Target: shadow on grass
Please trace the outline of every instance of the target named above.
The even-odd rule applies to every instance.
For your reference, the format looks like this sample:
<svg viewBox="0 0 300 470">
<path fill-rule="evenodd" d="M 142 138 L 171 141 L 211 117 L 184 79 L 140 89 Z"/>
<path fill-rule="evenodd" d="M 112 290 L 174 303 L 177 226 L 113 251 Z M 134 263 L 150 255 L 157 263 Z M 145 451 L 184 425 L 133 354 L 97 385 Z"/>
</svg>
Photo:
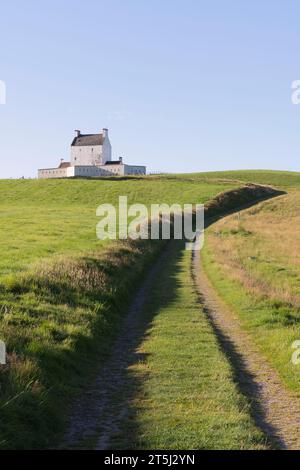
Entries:
<svg viewBox="0 0 300 470">
<path fill-rule="evenodd" d="M 268 441 L 275 447 L 286 448 L 284 441 L 278 435 L 277 430 L 268 422 L 267 417 L 266 410 L 259 399 L 261 391 L 262 384 L 257 383 L 247 364 L 244 357 L 239 353 L 234 342 L 216 323 L 213 318 L 212 311 L 209 305 L 206 305 L 205 299 L 201 291 L 201 285 L 198 284 L 196 271 L 200 266 L 200 254 L 193 252 L 194 265 L 192 273 L 199 297 L 199 301 L 203 308 L 205 314 L 210 323 L 221 349 L 230 363 L 234 381 L 238 387 L 239 391 L 243 394 L 250 406 L 250 414 L 257 427 L 263 431 Z M 207 217 L 205 225 L 206 228 L 221 218 L 248 208 L 253 206 L 260 202 L 286 193 L 282 191 L 275 191 L 274 193 L 262 195 L 259 199 L 246 202 L 242 205 L 224 212 L 215 216 L 213 212 L 211 217 Z"/>
<path fill-rule="evenodd" d="M 61 258 L 60 263 L 54 262 L 42 264 L 31 271 L 8 279 L 3 285 L 0 297 L 0 310 L 2 317 L 0 332 L 7 346 L 8 364 L 0 367 L 0 449 L 26 449 L 45 448 L 55 441 L 62 430 L 65 410 L 75 392 L 84 387 L 87 379 L 95 369 L 95 364 L 103 363 L 111 349 L 111 345 L 118 333 L 123 320 L 137 287 L 163 245 L 160 241 L 152 242 L 142 241 L 118 243 L 114 250 L 110 248 L 106 251 L 96 252 L 80 259 Z"/>
<path fill-rule="evenodd" d="M 138 408 L 134 400 L 142 391 L 147 375 L 142 373 L 135 374 L 134 367 L 147 361 L 147 355 L 139 349 L 141 345 L 147 338 L 156 314 L 163 308 L 174 302 L 178 288 L 178 282 L 175 276 L 178 264 L 182 258 L 184 245 L 182 242 L 172 241 L 150 271 L 147 277 L 138 290 L 134 300 L 124 321 L 120 335 L 116 341 L 112 344 L 111 353 L 104 366 L 99 368 L 98 374 L 94 380 L 88 384 L 86 391 L 79 398 L 71 412 L 64 447 L 71 448 L 95 448 L 99 449 L 116 448 L 130 448 L 131 443 L 139 441 L 139 429 L 137 425 L 137 418 Z M 159 289 L 162 269 L 164 279 L 167 279 L 167 287 L 159 296 L 153 295 L 153 290 Z"/>
<path fill-rule="evenodd" d="M 87 177 L 81 176 L 73 177 L 72 179 L 88 180 L 103 181 L 117 181 L 115 182 L 123 181 L 142 180 L 148 180 L 147 175 L 136 176 L 132 176 L 128 175 L 129 176 L 113 176 Z"/>
<path fill-rule="evenodd" d="M 234 381 L 239 391 L 246 399 L 249 405 L 250 414 L 257 427 L 258 427 L 263 431 L 266 436 L 266 439 L 276 447 L 280 446 L 281 450 L 285 448 L 285 445 L 281 438 L 277 435 L 277 431 L 267 420 L 266 410 L 259 401 L 260 392 L 262 384 L 258 384 L 255 380 L 255 377 L 251 373 L 247 364 L 243 356 L 238 351 L 235 344 L 227 334 L 217 325 L 213 319 L 211 309 L 205 304 L 205 300 L 199 291 L 199 303 L 203 306 L 203 310 L 211 326 L 219 344 L 220 348 L 227 358 L 231 367 L 232 375 Z"/>
</svg>

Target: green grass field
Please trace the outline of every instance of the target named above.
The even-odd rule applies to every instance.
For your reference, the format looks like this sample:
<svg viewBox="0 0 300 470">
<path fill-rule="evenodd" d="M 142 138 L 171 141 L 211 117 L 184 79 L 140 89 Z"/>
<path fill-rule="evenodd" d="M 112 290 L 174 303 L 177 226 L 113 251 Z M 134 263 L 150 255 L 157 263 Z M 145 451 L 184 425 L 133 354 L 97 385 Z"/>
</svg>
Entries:
<svg viewBox="0 0 300 470">
<path fill-rule="evenodd" d="M 73 180 L 4 180 L 0 181 L 0 213 L 1 219 L 0 242 L 1 257 L 0 262 L 0 276 L 28 268 L 31 263 L 63 253 L 78 256 L 86 250 L 100 249 L 103 244 L 95 236 L 96 224 L 98 220 L 96 216 L 96 208 L 103 203 L 118 204 L 118 196 L 123 195 L 127 196 L 129 205 L 135 202 L 147 204 L 163 202 L 168 203 L 199 203 L 207 201 L 217 193 L 237 185 L 232 183 L 215 181 L 211 182 L 197 178 L 194 182 L 180 177 L 165 178 L 152 177 L 146 178 L 121 180 L 116 178 L 112 180 L 85 180 L 81 179 Z"/>
<path fill-rule="evenodd" d="M 300 184 L 300 173 L 298 172 L 267 170 L 234 170 L 232 171 L 226 171 L 202 173 L 186 174 L 185 177 L 189 177 L 196 181 L 197 179 L 211 181 L 215 179 L 221 181 L 240 181 L 248 183 L 253 183 L 269 185 L 284 189 L 288 189 L 299 188 Z"/>
<path fill-rule="evenodd" d="M 1 251 L 0 268 L 0 338 L 6 342 L 9 363 L 0 369 L 0 448 L 43 448 L 53 445 L 63 428 L 64 415 L 61 411 L 93 372 L 94 361 L 101 362 L 107 355 L 134 293 L 146 270 L 163 246 L 161 242 L 102 242 L 96 239 L 96 207 L 103 203 L 117 204 L 119 195 L 127 195 L 129 203 L 138 202 L 148 205 L 152 203 L 204 203 L 223 191 L 238 187 L 244 180 L 270 184 L 296 192 L 299 185 L 299 174 L 284 172 L 222 172 L 188 175 L 170 175 L 141 178 L 90 180 L 0 180 L 0 211 L 1 219 L 0 242 Z M 228 366 L 214 344 L 205 324 L 198 324 L 199 336 L 206 335 L 210 344 L 197 351 L 197 366 L 205 373 L 203 358 L 211 353 L 217 367 L 224 367 L 224 388 L 220 385 L 219 395 L 211 398 L 217 410 L 220 397 L 229 393 L 239 403 L 235 407 L 233 398 L 222 411 L 216 425 L 219 431 L 218 441 L 228 448 L 235 447 L 236 432 L 241 424 L 251 431 L 249 437 L 243 436 L 241 445 L 248 447 L 262 444 L 247 415 L 247 404 L 243 405 L 232 383 Z M 207 414 L 202 437 L 195 429 L 200 423 L 196 420 L 184 429 L 186 433 L 193 429 L 189 443 L 194 447 L 197 437 L 210 448 L 217 447 L 208 436 L 212 417 Z M 162 328 L 155 329 L 155 339 L 146 346 L 157 348 L 158 361 L 165 347 L 163 322 L 167 322 L 167 311 L 161 314 Z M 186 336 L 184 342 L 186 354 L 195 354 L 187 340 L 192 331 L 188 324 L 181 320 L 187 313 L 178 308 L 178 323 Z M 232 434 L 221 436 L 221 424 L 227 414 L 234 423 Z M 154 427 L 151 435 L 143 431 L 144 442 L 136 441 L 137 446 L 158 442 Z M 144 416 L 139 424 L 144 430 L 149 411 L 145 407 Z M 207 378 L 207 386 L 216 380 L 217 372 Z M 153 400 L 158 400 L 161 392 L 153 387 Z M 168 435 L 159 442 L 167 448 Z M 185 270 L 179 273 L 178 282 L 182 282 Z M 183 303 L 187 294 L 180 290 Z M 185 400 L 183 388 L 179 396 Z M 178 406 L 178 419 L 182 416 Z"/>
<path fill-rule="evenodd" d="M 231 183 L 170 177 L 166 178 L 153 178 L 97 180 L 0 181 L 0 210 L 1 218 L 0 243 L 1 249 L 0 272 L 0 338 L 6 342 L 9 364 L 1 368 L 0 379 L 1 390 L 0 397 L 1 420 L 0 425 L 0 448 L 36 448 L 49 446 L 62 428 L 64 419 L 61 410 L 92 370 L 95 357 L 99 363 L 108 351 L 132 296 L 148 265 L 161 248 L 161 243 L 144 242 L 140 243 L 102 242 L 96 239 L 96 207 L 102 203 L 117 204 L 119 195 L 128 195 L 128 203 L 141 202 L 148 205 L 153 202 L 180 203 L 205 202 L 218 193 L 238 185 Z"/>
</svg>

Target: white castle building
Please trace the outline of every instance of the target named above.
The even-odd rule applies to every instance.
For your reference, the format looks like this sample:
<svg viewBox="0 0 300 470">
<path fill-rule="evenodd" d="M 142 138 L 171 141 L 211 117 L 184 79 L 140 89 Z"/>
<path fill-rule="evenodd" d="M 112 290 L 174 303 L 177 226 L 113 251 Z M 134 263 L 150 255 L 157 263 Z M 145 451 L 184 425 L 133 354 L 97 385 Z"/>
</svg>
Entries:
<svg viewBox="0 0 300 470">
<path fill-rule="evenodd" d="M 75 131 L 76 135 L 71 145 L 71 161 L 67 162 L 61 161 L 60 165 L 56 168 L 38 169 L 38 178 L 42 179 L 48 178 L 85 177 L 93 177 L 112 176 L 117 175 L 121 176 L 126 175 L 142 175 L 146 174 L 146 167 L 142 166 L 128 165 L 123 162 L 122 158 L 112 161 L 112 149 L 108 134 L 108 129 L 103 129 L 101 133 L 97 134 L 83 134 L 78 130 Z"/>
</svg>

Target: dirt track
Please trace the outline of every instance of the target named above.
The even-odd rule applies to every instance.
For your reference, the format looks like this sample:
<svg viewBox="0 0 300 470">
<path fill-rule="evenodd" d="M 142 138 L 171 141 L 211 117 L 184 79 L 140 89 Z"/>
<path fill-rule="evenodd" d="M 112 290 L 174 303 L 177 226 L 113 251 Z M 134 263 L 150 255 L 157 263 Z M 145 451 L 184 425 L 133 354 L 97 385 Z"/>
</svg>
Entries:
<svg viewBox="0 0 300 470">
<path fill-rule="evenodd" d="M 125 319 L 120 335 L 112 348 L 113 352 L 92 383 L 88 384 L 86 390 L 75 402 L 70 414 L 69 424 L 62 448 L 93 448 L 97 450 L 104 450 L 109 449 L 112 438 L 119 434 L 119 425 L 126 415 L 128 403 L 130 402 L 131 388 L 130 380 L 126 374 L 128 367 L 140 359 L 137 350 L 138 346 L 144 335 L 148 324 L 147 320 L 140 315 L 145 300 L 151 293 L 151 288 L 155 278 L 169 254 L 171 246 L 170 242 L 166 247 L 164 252 L 155 263 L 140 287 Z"/>
<path fill-rule="evenodd" d="M 244 331 L 238 318 L 217 296 L 200 263 L 200 252 L 196 251 L 193 258 L 193 274 L 200 301 L 217 337 L 231 364 L 238 387 L 251 403 L 251 413 L 256 425 L 260 427 L 275 447 L 286 449 L 300 449 L 300 406 L 299 399 L 291 393 L 287 391 L 277 373 L 268 363 L 254 345 L 248 334 Z M 74 404 L 70 416 L 69 426 L 63 444 L 63 448 L 81 448 L 110 449 L 113 439 L 120 433 L 120 425 L 127 413 L 127 408 L 132 392 L 132 385 L 125 371 L 139 359 L 138 348 L 147 328 L 148 321 L 140 315 L 144 302 L 151 293 L 151 289 L 156 275 L 165 263 L 170 251 L 168 247 L 152 268 L 139 290 L 126 318 L 120 335 L 114 346 L 112 355 L 100 370 L 96 378 Z"/>
<path fill-rule="evenodd" d="M 251 403 L 251 412 L 254 420 L 276 447 L 284 449 L 300 449 L 300 400 L 286 389 L 276 371 L 272 368 L 254 345 L 249 335 L 244 331 L 238 318 L 219 298 L 201 267 L 200 252 L 196 250 L 193 254 L 193 275 L 199 299 L 219 341 L 231 364 L 238 387 Z M 125 320 L 119 338 L 112 348 L 112 354 L 101 368 L 95 380 L 88 384 L 86 390 L 75 403 L 71 411 L 69 425 L 62 447 L 67 448 L 84 448 L 109 449 L 113 439 L 120 432 L 120 424 L 126 415 L 132 392 L 132 386 L 125 371 L 139 359 L 138 348 L 147 328 L 148 320 L 140 315 L 144 302 L 151 293 L 152 286 L 156 275 L 163 266 L 170 253 L 170 243 L 164 253 L 155 264 L 140 288 Z"/>
</svg>

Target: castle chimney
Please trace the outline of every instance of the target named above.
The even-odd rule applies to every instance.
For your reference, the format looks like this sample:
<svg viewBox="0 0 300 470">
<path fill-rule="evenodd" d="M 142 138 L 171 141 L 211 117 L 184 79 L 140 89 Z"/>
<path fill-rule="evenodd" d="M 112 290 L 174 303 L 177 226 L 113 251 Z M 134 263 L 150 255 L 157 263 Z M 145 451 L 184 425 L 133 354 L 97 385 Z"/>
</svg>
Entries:
<svg viewBox="0 0 300 470">
<path fill-rule="evenodd" d="M 102 133 L 104 138 L 108 136 L 108 129 L 107 128 L 103 128 Z"/>
<path fill-rule="evenodd" d="M 80 130 L 75 130 L 76 136 L 79 137 L 81 132 Z"/>
<path fill-rule="evenodd" d="M 123 162 L 123 157 L 119 157 L 120 164 L 121 163 Z"/>
</svg>

